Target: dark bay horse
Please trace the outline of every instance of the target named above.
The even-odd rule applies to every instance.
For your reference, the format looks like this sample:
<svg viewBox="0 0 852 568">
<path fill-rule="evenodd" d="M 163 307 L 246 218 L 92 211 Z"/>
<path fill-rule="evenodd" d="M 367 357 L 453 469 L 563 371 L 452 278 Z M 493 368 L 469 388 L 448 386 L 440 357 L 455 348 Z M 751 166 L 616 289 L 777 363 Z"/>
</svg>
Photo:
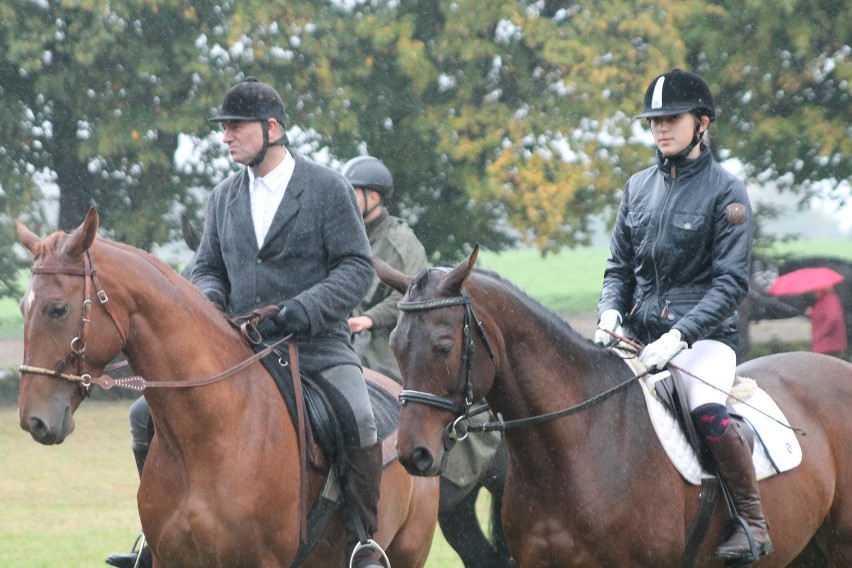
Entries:
<svg viewBox="0 0 852 568">
<path fill-rule="evenodd" d="M 438 476 L 445 462 L 448 429 L 472 401 L 484 398 L 507 423 L 583 405 L 567 416 L 505 429 L 510 465 L 503 499 L 503 523 L 514 558 L 522 567 L 680 567 L 687 536 L 699 505 L 699 488 L 684 481 L 667 457 L 649 419 L 642 391 L 619 356 L 576 333 L 566 322 L 499 276 L 474 270 L 477 248 L 468 258 L 450 270 L 431 269 L 409 277 L 385 265 L 377 268 L 382 281 L 405 294 L 392 344 L 404 378 L 398 445 L 400 459 L 411 474 Z M 791 424 L 807 433 L 800 440 L 805 458 L 796 469 L 761 480 L 760 489 L 776 552 L 760 560 L 759 567 L 852 566 L 852 421 L 848 409 L 852 394 L 852 365 L 835 358 L 802 352 L 773 355 L 751 361 L 737 368 L 740 374 L 755 379 L 777 402 Z M 713 551 L 721 541 L 725 515 L 715 514 L 697 557 L 697 567 L 721 566 Z M 615 393 L 602 401 L 599 396 L 610 389 Z"/>
<path fill-rule="evenodd" d="M 33 276 L 22 303 L 25 341 L 19 400 L 20 426 L 43 444 L 59 444 L 74 430 L 73 414 L 87 393 L 77 378 L 96 377 L 121 350 L 134 370 L 150 383 L 181 382 L 216 376 L 251 358 L 255 352 L 214 306 L 185 279 L 151 255 L 129 246 L 96 237 L 99 217 L 93 208 L 79 227 L 70 234 L 56 233 L 42 240 L 18 222 L 19 241 L 34 254 Z M 157 429 L 137 496 L 143 529 L 159 566 L 221 566 L 238 567 L 290 566 L 300 542 L 300 487 L 302 480 L 297 433 L 285 404 L 264 366 L 258 360 L 211 384 L 189 388 L 150 388 L 145 391 Z M 438 479 L 426 484 L 408 474 L 396 460 L 384 469 L 379 507 L 380 529 L 374 539 L 385 548 L 394 567 L 425 565 L 437 520 Z M 344 566 L 344 513 L 340 507 L 304 566 Z M 316 499 L 323 473 L 311 469 L 306 480 L 310 501 Z M 56 368 L 62 368 L 66 378 L 49 375 Z"/>
</svg>

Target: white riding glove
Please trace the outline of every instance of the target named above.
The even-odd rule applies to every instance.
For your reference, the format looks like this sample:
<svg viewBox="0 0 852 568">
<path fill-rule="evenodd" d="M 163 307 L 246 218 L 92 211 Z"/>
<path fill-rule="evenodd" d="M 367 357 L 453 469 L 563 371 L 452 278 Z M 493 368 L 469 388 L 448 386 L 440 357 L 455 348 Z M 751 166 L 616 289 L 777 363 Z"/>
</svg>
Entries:
<svg viewBox="0 0 852 568">
<path fill-rule="evenodd" d="M 594 342 L 605 347 L 610 346 L 616 343 L 619 340 L 608 332 L 612 332 L 618 335 L 623 335 L 623 331 L 621 326 L 622 316 L 617 310 L 611 309 L 607 309 L 601 315 L 594 338 Z"/>
<path fill-rule="evenodd" d="M 687 342 L 683 341 L 681 332 L 677 329 L 673 329 L 664 334 L 657 340 L 646 346 L 639 354 L 639 358 L 649 370 L 658 369 L 663 369 L 669 361 L 684 349 L 688 348 Z"/>
</svg>

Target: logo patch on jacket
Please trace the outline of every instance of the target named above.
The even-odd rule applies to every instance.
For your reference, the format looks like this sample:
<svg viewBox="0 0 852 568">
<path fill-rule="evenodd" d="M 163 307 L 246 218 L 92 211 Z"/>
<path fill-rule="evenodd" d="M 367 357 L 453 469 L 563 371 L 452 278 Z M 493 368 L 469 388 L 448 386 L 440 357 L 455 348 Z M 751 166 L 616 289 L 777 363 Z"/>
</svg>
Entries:
<svg viewBox="0 0 852 568">
<path fill-rule="evenodd" d="M 727 218 L 730 223 L 737 225 L 744 223 L 747 218 L 747 209 L 743 203 L 731 203 L 726 207 L 727 213 Z"/>
</svg>

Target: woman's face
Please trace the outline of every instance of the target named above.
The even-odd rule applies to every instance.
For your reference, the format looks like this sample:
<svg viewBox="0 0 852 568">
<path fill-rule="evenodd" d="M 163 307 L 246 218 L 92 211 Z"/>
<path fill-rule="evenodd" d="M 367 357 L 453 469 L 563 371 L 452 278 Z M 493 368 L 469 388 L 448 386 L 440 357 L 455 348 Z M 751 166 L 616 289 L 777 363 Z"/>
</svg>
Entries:
<svg viewBox="0 0 852 568">
<path fill-rule="evenodd" d="M 650 127 L 658 149 L 665 156 L 674 156 L 681 152 L 692 142 L 698 120 L 692 113 L 683 113 L 674 115 L 649 118 Z M 697 145 L 690 154 L 690 158 L 700 153 L 700 149 Z M 702 131 L 706 127 L 703 123 L 706 117 L 702 117 Z"/>
</svg>

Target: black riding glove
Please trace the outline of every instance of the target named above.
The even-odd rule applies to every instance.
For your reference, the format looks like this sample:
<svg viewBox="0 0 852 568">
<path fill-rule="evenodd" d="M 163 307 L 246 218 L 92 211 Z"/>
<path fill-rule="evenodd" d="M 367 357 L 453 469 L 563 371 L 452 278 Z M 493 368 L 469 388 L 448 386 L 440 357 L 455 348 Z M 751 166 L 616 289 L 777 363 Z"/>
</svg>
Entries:
<svg viewBox="0 0 852 568">
<path fill-rule="evenodd" d="M 293 300 L 287 300 L 280 305 L 280 310 L 273 320 L 274 323 L 282 335 L 287 335 L 292 334 L 298 338 L 307 338 L 310 334 L 310 321 L 307 313 L 304 307 L 299 303 Z"/>
<path fill-rule="evenodd" d="M 210 289 L 208 290 L 202 290 L 203 294 L 224 313 L 227 301 L 220 292 L 216 290 Z"/>
</svg>

